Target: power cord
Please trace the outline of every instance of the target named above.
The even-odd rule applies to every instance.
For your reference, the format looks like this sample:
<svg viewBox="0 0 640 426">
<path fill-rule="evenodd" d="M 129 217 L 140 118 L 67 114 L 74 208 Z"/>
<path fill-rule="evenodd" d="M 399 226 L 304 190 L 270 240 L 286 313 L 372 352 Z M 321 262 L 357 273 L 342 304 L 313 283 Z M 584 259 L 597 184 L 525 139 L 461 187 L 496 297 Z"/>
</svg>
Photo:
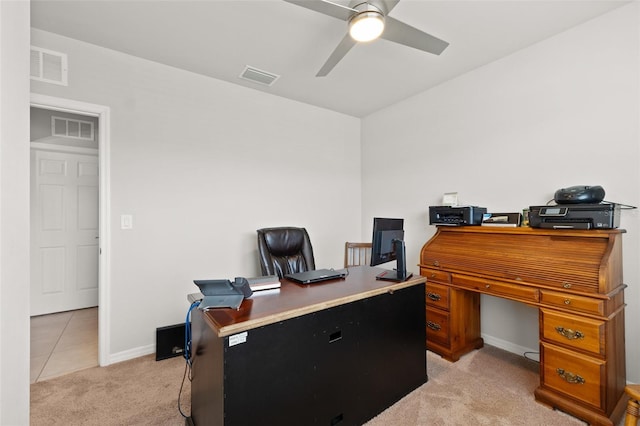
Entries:
<svg viewBox="0 0 640 426">
<path fill-rule="evenodd" d="M 620 206 L 621 210 L 631 209 L 635 209 L 638 207 L 621 203 L 615 203 L 605 200 L 603 200 L 603 203 L 616 204 L 617 204 Z"/>
<path fill-rule="evenodd" d="M 185 340 L 184 357 L 189 367 L 191 367 L 191 314 L 192 310 L 199 306 L 201 301 L 200 300 L 193 302 L 190 306 L 186 316 L 185 323 Z"/>
<path fill-rule="evenodd" d="M 615 203 L 610 201 L 604 200 L 600 203 L 605 204 L 615 204 L 619 205 L 621 210 L 634 209 L 638 208 L 635 206 L 629 205 L 621 203 Z M 551 199 L 545 204 L 547 205 L 551 205 L 551 203 L 555 203 L 555 199 Z M 553 205 L 557 205 L 557 202 L 556 204 Z"/>
<path fill-rule="evenodd" d="M 190 417 L 182 411 L 181 399 L 186 379 L 192 380 L 191 371 L 192 360 L 191 351 L 192 338 L 191 337 L 191 314 L 192 310 L 199 306 L 200 302 L 199 300 L 191 304 L 187 313 L 185 321 L 185 344 L 183 354 L 184 359 L 185 357 L 185 368 L 178 396 L 178 409 L 180 413 L 185 419 Z"/>
<path fill-rule="evenodd" d="M 190 416 L 184 413 L 182 409 L 181 400 L 182 394 L 184 387 L 185 380 L 187 376 L 187 371 L 189 368 L 187 364 L 185 364 L 185 368 L 179 392 L 178 399 L 178 409 L 181 415 L 186 419 L 190 417 Z M 189 377 L 189 381 L 191 381 L 191 377 Z"/>
<path fill-rule="evenodd" d="M 350 268 L 346 267 L 342 269 L 337 270 L 340 271 L 344 271 L 345 274 L 343 278 L 347 277 L 349 274 L 349 269 Z M 332 268 L 330 268 L 330 271 L 336 271 L 336 269 Z"/>
</svg>

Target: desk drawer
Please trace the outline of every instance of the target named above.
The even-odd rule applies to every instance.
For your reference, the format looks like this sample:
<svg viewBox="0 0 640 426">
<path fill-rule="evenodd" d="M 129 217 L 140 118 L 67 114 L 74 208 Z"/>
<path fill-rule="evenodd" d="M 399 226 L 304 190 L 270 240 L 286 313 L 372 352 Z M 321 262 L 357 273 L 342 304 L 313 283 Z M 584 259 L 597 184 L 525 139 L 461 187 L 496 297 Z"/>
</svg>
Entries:
<svg viewBox="0 0 640 426">
<path fill-rule="evenodd" d="M 426 286 L 426 301 L 427 305 L 437 307 L 441 309 L 449 311 L 450 288 L 447 286 L 427 281 Z"/>
<path fill-rule="evenodd" d="M 436 308 L 428 308 L 426 311 L 426 320 L 427 322 L 426 327 L 427 341 L 431 341 L 446 347 L 449 347 L 449 313 Z"/>
<path fill-rule="evenodd" d="M 427 268 L 421 268 L 420 274 L 425 277 L 426 277 L 428 282 L 432 281 L 436 281 L 444 283 L 451 283 L 451 273 L 439 270 Z"/>
<path fill-rule="evenodd" d="M 595 299 L 587 297 L 574 295 L 546 290 L 541 290 L 541 303 L 560 307 L 566 309 L 599 315 L 604 315 L 605 305 L 605 301 L 600 299 Z"/>
<path fill-rule="evenodd" d="M 604 336 L 605 330 L 605 322 L 603 321 L 580 317 L 548 310 L 541 307 L 540 312 L 542 338 L 548 341 L 554 342 L 562 345 L 590 352 L 596 355 L 605 356 Z"/>
<path fill-rule="evenodd" d="M 456 274 L 452 275 L 452 284 L 458 286 L 483 293 L 526 302 L 538 302 L 539 298 L 539 290 L 535 288 L 526 286 L 520 286 L 496 281 Z"/>
<path fill-rule="evenodd" d="M 602 395 L 602 391 L 605 381 L 605 371 L 606 361 L 584 355 L 542 342 L 541 345 L 543 362 L 541 372 L 541 382 L 542 386 L 555 390 L 599 409 L 605 409 Z"/>
</svg>

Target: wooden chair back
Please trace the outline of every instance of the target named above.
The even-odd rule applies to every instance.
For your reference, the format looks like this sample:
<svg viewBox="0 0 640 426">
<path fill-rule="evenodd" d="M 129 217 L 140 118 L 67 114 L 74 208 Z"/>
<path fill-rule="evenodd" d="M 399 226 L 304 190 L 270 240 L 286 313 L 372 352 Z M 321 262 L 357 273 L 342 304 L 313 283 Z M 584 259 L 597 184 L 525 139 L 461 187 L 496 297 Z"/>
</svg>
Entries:
<svg viewBox="0 0 640 426">
<path fill-rule="evenodd" d="M 638 418 L 640 417 L 640 407 L 639 403 L 640 399 L 640 384 L 636 384 L 634 385 L 628 385 L 625 387 L 625 391 L 630 398 L 628 402 L 624 426 L 636 426 L 638 422 Z"/>
<path fill-rule="evenodd" d="M 345 242 L 345 253 L 344 264 L 345 268 L 353 266 L 369 265 L 371 258 L 371 249 L 372 245 L 371 243 L 351 242 Z"/>
</svg>

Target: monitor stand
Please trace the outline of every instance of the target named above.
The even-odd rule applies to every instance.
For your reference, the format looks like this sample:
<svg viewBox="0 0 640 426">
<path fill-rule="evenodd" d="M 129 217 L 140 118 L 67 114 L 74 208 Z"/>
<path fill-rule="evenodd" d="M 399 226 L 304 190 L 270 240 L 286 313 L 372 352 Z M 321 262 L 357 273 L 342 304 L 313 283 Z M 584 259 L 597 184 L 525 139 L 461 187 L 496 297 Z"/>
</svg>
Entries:
<svg viewBox="0 0 640 426">
<path fill-rule="evenodd" d="M 397 239 L 393 241 L 394 251 L 396 259 L 396 270 L 386 270 L 376 276 L 376 280 L 381 280 L 399 282 L 404 282 L 412 276 L 412 273 L 408 272 L 406 268 L 406 250 L 404 240 Z"/>
<path fill-rule="evenodd" d="M 402 282 L 407 280 L 412 277 L 413 274 L 409 272 L 405 274 L 404 278 L 398 276 L 397 270 L 386 270 L 376 276 L 376 280 L 381 280 L 397 282 Z"/>
</svg>

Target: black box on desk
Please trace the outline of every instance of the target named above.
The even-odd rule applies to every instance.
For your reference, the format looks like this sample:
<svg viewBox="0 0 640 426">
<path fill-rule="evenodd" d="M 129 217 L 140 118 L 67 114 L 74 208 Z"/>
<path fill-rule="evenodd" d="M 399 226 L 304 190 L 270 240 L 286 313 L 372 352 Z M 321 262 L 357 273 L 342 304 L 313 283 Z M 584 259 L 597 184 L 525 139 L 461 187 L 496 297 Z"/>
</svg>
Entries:
<svg viewBox="0 0 640 426">
<path fill-rule="evenodd" d="M 520 226 L 521 222 L 521 213 L 486 213 L 483 215 L 482 226 L 512 227 L 516 227 Z"/>
<path fill-rule="evenodd" d="M 478 225 L 482 223 L 483 214 L 487 212 L 487 209 L 483 207 L 473 206 L 429 206 L 429 217 L 431 225 L 444 225 L 455 226 Z"/>
</svg>

